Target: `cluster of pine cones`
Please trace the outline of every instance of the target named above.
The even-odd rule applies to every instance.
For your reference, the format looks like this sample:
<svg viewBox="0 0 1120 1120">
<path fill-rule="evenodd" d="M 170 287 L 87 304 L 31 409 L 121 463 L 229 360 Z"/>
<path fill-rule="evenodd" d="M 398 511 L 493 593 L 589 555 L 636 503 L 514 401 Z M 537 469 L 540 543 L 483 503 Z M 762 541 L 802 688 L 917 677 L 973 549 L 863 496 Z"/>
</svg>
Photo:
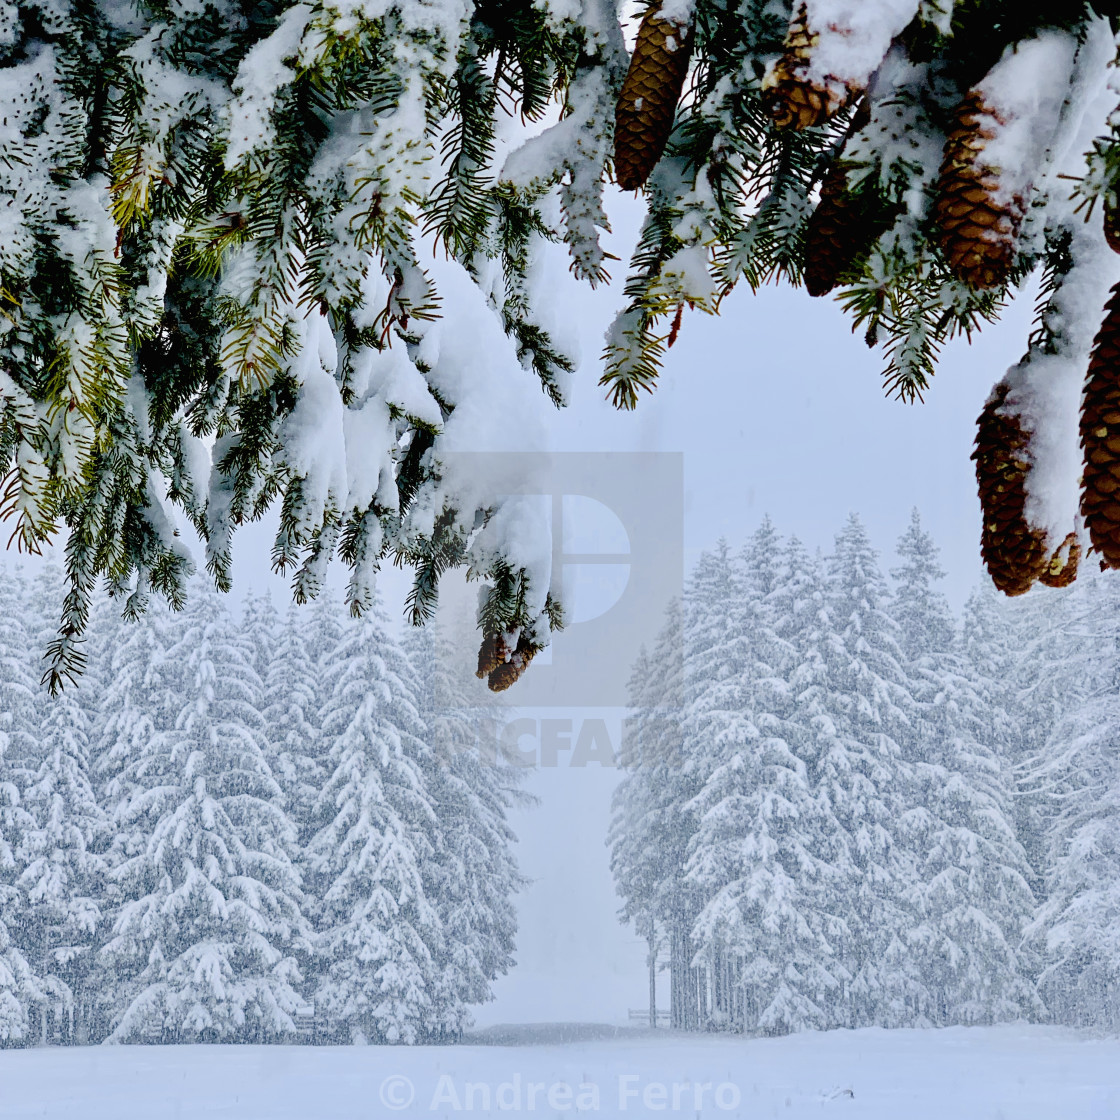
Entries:
<svg viewBox="0 0 1120 1120">
<path fill-rule="evenodd" d="M 997 170 L 985 165 L 984 150 L 1002 121 L 976 89 L 963 99 L 947 141 L 937 189 L 936 220 L 945 257 L 955 275 L 974 289 L 995 288 L 1005 283 L 1015 258 L 1015 243 L 1027 205 L 1023 197 L 1003 199 Z M 615 122 L 615 178 L 624 190 L 640 190 L 665 150 L 688 68 L 692 39 L 691 29 L 661 17 L 656 4 L 647 11 L 638 32 L 629 68 L 618 99 Z M 806 285 L 813 296 L 833 290 L 861 252 L 889 225 L 895 215 L 872 209 L 847 190 L 846 167 L 838 160 L 822 183 L 820 199 L 807 230 Z M 853 134 L 869 122 L 863 91 L 832 82 L 818 82 L 806 76 L 817 37 L 809 28 L 804 4 L 789 27 L 784 53 L 768 74 L 764 84 L 764 105 L 776 128 L 799 130 L 821 125 L 839 111 L 859 102 L 848 133 Z"/>
<path fill-rule="evenodd" d="M 999 172 L 984 161 L 984 149 L 1004 122 L 975 88 L 961 101 L 946 143 L 937 186 L 934 214 L 941 249 L 952 274 L 973 289 L 996 289 L 1006 282 L 1015 260 L 1017 236 L 1026 210 L 1026 198 L 1000 190 Z M 1058 588 L 1075 580 L 1082 551 L 1076 530 L 1057 543 L 1025 518 L 1031 434 L 1007 407 L 1008 385 L 998 385 L 978 420 L 975 461 L 983 514 L 982 555 L 995 584 L 1008 595 L 1022 594 L 1037 582 Z M 691 31 L 661 17 L 654 5 L 643 19 L 616 111 L 615 178 L 623 189 L 640 189 L 665 150 L 687 71 L 691 44 Z M 1113 290 L 1092 354 L 1080 421 L 1084 466 L 1081 514 L 1102 567 L 1120 568 L 1120 284 Z M 896 216 L 848 191 L 845 163 L 838 159 L 822 182 L 819 201 L 807 229 L 804 281 L 810 295 L 821 296 L 834 289 Z M 767 74 L 763 92 L 765 108 L 776 128 L 803 129 L 820 125 L 842 109 L 855 105 L 849 136 L 864 127 L 869 119 L 863 90 L 807 78 L 815 40 L 802 5 L 789 27 L 782 56 Z M 1120 253 L 1120 215 L 1107 212 L 1104 225 L 1110 245 Z"/>
<path fill-rule="evenodd" d="M 982 555 L 995 585 L 1010 596 L 1024 593 L 1036 582 L 1060 588 L 1075 580 L 1081 553 L 1077 532 L 1072 530 L 1055 549 L 1042 530 L 1030 524 L 1025 515 L 1027 477 L 1031 468 L 1030 434 L 1004 406 L 1008 395 L 1008 386 L 1002 381 L 994 390 L 978 421 L 974 457 L 983 513 Z M 1081 513 L 1093 549 L 1103 568 L 1120 568 L 1120 285 L 1116 285 L 1104 310 L 1103 322 L 1095 339 L 1081 405 L 1080 440 L 1083 458 Z"/>
<path fill-rule="evenodd" d="M 486 633 L 479 651 L 476 675 L 479 679 L 486 678 L 489 690 L 500 693 L 511 687 L 525 672 L 538 650 L 525 631 L 518 634 L 502 634 Z"/>
</svg>

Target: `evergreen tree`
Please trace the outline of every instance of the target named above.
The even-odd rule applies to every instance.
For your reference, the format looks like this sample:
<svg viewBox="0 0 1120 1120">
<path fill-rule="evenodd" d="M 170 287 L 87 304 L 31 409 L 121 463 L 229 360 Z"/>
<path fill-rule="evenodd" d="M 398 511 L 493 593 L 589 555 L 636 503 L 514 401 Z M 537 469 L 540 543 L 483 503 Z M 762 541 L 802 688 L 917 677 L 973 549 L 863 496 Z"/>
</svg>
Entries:
<svg viewBox="0 0 1120 1120">
<path fill-rule="evenodd" d="M 47 1001 L 47 992 L 39 978 L 35 975 L 22 952 L 12 944 L 7 924 L 0 917 L 0 1046 L 27 1043 L 32 1035 L 32 1017 L 29 1011 L 34 1007 L 41 1006 Z M 4 913 L 11 915 L 10 888 L 3 888 Z"/>
<path fill-rule="evenodd" d="M 330 744 L 330 774 L 313 811 L 318 828 L 309 849 L 310 885 L 320 902 L 315 999 L 317 1009 L 349 1040 L 415 1042 L 451 1024 L 438 996 L 441 964 L 447 953 L 439 912 L 425 890 L 424 867 L 441 848 L 440 822 L 424 780 L 425 730 L 418 713 L 404 654 L 390 635 L 384 615 L 376 608 L 350 629 L 324 664 L 332 691 L 322 713 L 322 729 Z"/>
<path fill-rule="evenodd" d="M 686 863 L 681 892 L 682 921 L 695 922 L 706 898 L 717 892 L 736 871 L 722 862 L 730 854 L 701 833 L 704 815 L 715 811 L 717 818 L 722 815 L 720 794 L 707 788 L 714 773 L 722 774 L 723 764 L 744 766 L 743 755 L 749 752 L 748 742 L 757 737 L 746 702 L 744 680 L 754 669 L 744 623 L 742 571 L 722 538 L 713 552 L 702 554 L 687 583 L 683 617 L 683 653 L 684 657 L 681 783 L 677 785 L 678 795 L 692 794 L 679 808 L 689 822 L 688 850 L 694 854 Z M 718 943 L 729 936 L 721 918 L 709 913 L 702 923 L 701 943 Z"/>
<path fill-rule="evenodd" d="M 25 774 L 22 802 L 27 819 L 17 854 L 23 908 L 17 937 L 48 994 L 56 1021 L 52 1024 L 64 1038 L 88 1037 L 91 1005 L 97 1000 L 87 984 L 102 929 L 105 863 L 97 849 L 103 844 L 106 821 L 90 780 L 89 704 L 87 695 L 77 690 L 55 699 L 40 691 L 36 698 L 35 746 Z M 51 564 L 41 570 L 30 598 L 28 631 L 42 639 L 63 575 Z"/>
<path fill-rule="evenodd" d="M 111 1037 L 118 1041 L 156 1036 L 171 1040 L 269 1040 L 291 1034 L 300 978 L 294 955 L 304 940 L 299 877 L 292 860 L 295 838 L 283 808 L 281 793 L 269 769 L 258 706 L 261 686 L 251 663 L 252 649 L 212 594 L 198 594 L 155 671 L 179 696 L 178 709 L 166 727 L 149 727 L 133 741 L 123 777 L 130 790 L 122 821 L 145 834 L 139 852 L 125 855 L 113 872 L 124 896 L 103 954 L 119 974 L 120 1010 Z"/>
<path fill-rule="evenodd" d="M 267 591 L 260 594 L 249 594 L 245 600 L 242 608 L 241 631 L 250 644 L 252 653 L 251 660 L 252 667 L 262 682 L 267 680 L 276 652 L 280 622 L 278 613 L 270 595 Z"/>
<path fill-rule="evenodd" d="M 796 734 L 790 723 L 793 707 L 786 677 L 793 664 L 793 647 L 777 637 L 773 598 L 781 582 L 780 541 L 767 518 L 744 553 L 737 600 L 723 604 L 727 627 L 723 656 L 737 695 L 709 731 L 705 785 L 694 801 L 700 816 L 688 870 L 707 900 L 693 932 L 714 976 L 716 989 L 731 1006 L 716 1008 L 717 1017 L 771 1033 L 828 1025 L 827 997 L 836 981 L 821 963 L 825 926 L 816 892 L 815 831 L 821 826 L 805 763 L 795 752 Z M 725 956 L 731 957 L 730 977 L 724 982 Z"/>
<path fill-rule="evenodd" d="M 91 710 L 91 780 L 105 820 L 105 831 L 96 849 L 108 866 L 100 905 L 105 920 L 101 943 L 108 939 L 124 896 L 115 872 L 124 861 L 144 854 L 150 841 L 152 818 L 132 812 L 134 797 L 143 796 L 157 759 L 151 743 L 171 728 L 179 700 L 176 683 L 164 669 L 166 652 L 175 639 L 180 618 L 165 612 L 152 611 L 132 620 L 123 619 L 115 601 L 103 598 L 94 604 L 89 671 L 76 695 L 88 695 L 85 703 Z M 95 1001 L 89 1011 L 91 1039 L 99 1041 L 107 1037 L 124 1007 L 116 962 L 99 951 L 93 962 L 88 988 Z"/>
<path fill-rule="evenodd" d="M 320 725 L 320 709 L 323 698 L 322 670 L 310 653 L 304 635 L 307 619 L 305 610 L 291 605 L 266 659 L 258 659 L 265 670 L 262 717 L 268 732 L 270 766 L 283 793 L 288 814 L 297 827 L 302 849 L 310 837 L 312 809 L 326 778 L 325 761 L 327 751 Z"/>
<path fill-rule="evenodd" d="M 172 729 L 180 698 L 176 691 L 179 683 L 166 670 L 167 651 L 179 637 L 182 617 L 154 612 L 134 621 L 117 620 L 110 606 L 97 614 L 97 622 L 112 634 L 115 640 L 104 643 L 104 662 L 93 671 L 103 677 L 104 685 L 95 722 L 96 731 L 92 770 L 101 803 L 109 819 L 110 843 L 109 859 L 112 864 L 139 854 L 148 844 L 147 818 L 131 814 L 132 797 L 146 789 L 148 766 L 142 761 L 157 742 Z"/>
<path fill-rule="evenodd" d="M 480 738 L 491 731 L 491 713 L 472 707 L 467 681 L 455 671 L 463 665 L 439 626 L 434 623 L 407 635 L 405 645 L 413 690 L 425 732 L 426 751 L 420 756 L 425 784 L 438 816 L 440 847 L 423 866 L 425 889 L 440 914 L 446 957 L 443 961 L 439 997 L 446 1009 L 447 1030 L 456 1033 L 468 1024 L 469 1005 L 483 1003 L 492 998 L 491 982 L 512 967 L 516 930 L 515 894 L 526 882 L 518 871 L 513 846 L 515 838 L 506 819 L 510 806 L 526 799 L 519 786 L 524 771 L 491 758 Z"/>
<path fill-rule="evenodd" d="M 607 840 L 611 848 L 611 869 L 623 904 L 618 917 L 624 922 L 633 922 L 640 936 L 648 939 L 653 957 L 664 942 L 670 950 L 673 981 L 671 1010 L 675 1027 L 697 1026 L 689 1009 L 696 1006 L 695 994 L 684 980 L 692 958 L 691 924 L 695 916 L 695 889 L 686 882 L 685 871 L 696 818 L 689 804 L 697 791 L 694 775 L 686 769 L 683 745 L 684 693 L 683 609 L 678 601 L 669 606 L 653 652 L 640 655 L 630 678 L 630 716 L 619 759 L 623 774 L 613 796 L 611 825 Z"/>
<path fill-rule="evenodd" d="M 787 726 L 792 754 L 803 768 L 809 793 L 805 819 L 796 826 L 799 896 L 795 967 L 785 982 L 794 981 L 805 1023 L 824 1021 L 825 1026 L 848 1026 L 859 1021 L 859 1010 L 853 1007 L 849 988 L 859 966 L 857 937 L 863 935 L 854 913 L 859 873 L 844 808 L 847 799 L 832 787 L 847 765 L 848 747 L 842 715 L 832 706 L 837 645 L 828 577 L 821 557 L 809 555 L 797 537 L 790 537 L 783 552 L 783 574 L 771 595 L 777 632 L 790 648 L 790 663 L 785 675 L 791 707 Z M 815 947 L 815 956 L 806 967 L 805 952 Z"/>
<path fill-rule="evenodd" d="M 899 625 L 910 685 L 918 705 L 902 747 L 915 779 L 914 802 L 906 815 L 907 839 L 916 860 L 915 879 L 906 894 L 918 915 L 911 940 L 922 960 L 923 983 L 933 1002 L 923 1010 L 933 1023 L 1005 1021 L 1035 1012 L 1038 1005 L 1017 953 L 1022 932 L 1034 908 L 1026 856 L 1016 836 L 1012 804 L 1016 788 L 1009 757 L 987 735 L 999 725 L 985 714 L 998 699 L 986 691 L 989 682 L 972 675 L 970 662 L 959 649 L 948 604 L 934 586 L 944 575 L 937 562 L 938 550 L 914 510 L 909 527 L 899 541 L 892 612 Z"/>
<path fill-rule="evenodd" d="M 1068 621 L 1079 632 L 1092 635 L 1068 667 L 1068 676 L 1083 689 L 1088 678 L 1092 690 L 1057 723 L 1030 776 L 1034 789 L 1048 806 L 1046 896 L 1029 931 L 1029 939 L 1043 961 L 1039 987 L 1053 1016 L 1060 1022 L 1115 1028 L 1120 1022 L 1120 942 L 1116 936 L 1120 917 L 1120 756 L 1117 744 L 1117 728 L 1120 717 L 1117 688 L 1120 683 L 1120 633 L 1116 622 L 1119 603 L 1112 582 L 1100 581 L 1086 593 Z"/>
<path fill-rule="evenodd" d="M 71 694 L 43 704 L 38 747 L 39 766 L 24 792 L 23 805 L 30 819 L 20 842 L 19 861 L 22 868 L 18 884 L 26 901 L 18 934 L 58 1009 L 67 1011 L 66 1035 L 88 1036 L 90 1008 L 97 1000 L 88 983 L 103 920 L 105 862 L 96 849 L 104 829 L 104 818 L 90 782 L 88 726 L 84 710 Z"/>
<path fill-rule="evenodd" d="M 898 628 L 887 612 L 888 591 L 865 529 L 854 514 L 837 536 L 835 551 L 828 559 L 827 612 L 831 631 L 821 635 L 824 676 L 816 685 L 812 698 L 817 792 L 841 826 L 854 872 L 845 901 L 854 944 L 847 1010 L 852 1024 L 873 1023 L 885 1026 L 922 1023 L 931 996 L 922 983 L 910 938 L 914 915 L 904 899 L 915 874 L 912 852 L 904 832 L 905 813 L 914 800 L 914 769 L 901 750 L 915 714 L 914 699 L 903 667 Z"/>
<path fill-rule="evenodd" d="M 27 651 L 32 647 L 34 626 L 27 610 L 27 587 L 20 574 L 8 567 L 0 584 L 0 1044 L 26 1042 L 48 999 L 48 986 L 34 968 L 35 948 L 26 936 L 27 899 L 18 882 L 25 867 L 24 839 L 37 825 L 23 798 L 32 779 L 38 749 L 37 736 L 36 683 L 29 669 Z M 24 949 L 32 949 L 31 962 Z"/>
</svg>

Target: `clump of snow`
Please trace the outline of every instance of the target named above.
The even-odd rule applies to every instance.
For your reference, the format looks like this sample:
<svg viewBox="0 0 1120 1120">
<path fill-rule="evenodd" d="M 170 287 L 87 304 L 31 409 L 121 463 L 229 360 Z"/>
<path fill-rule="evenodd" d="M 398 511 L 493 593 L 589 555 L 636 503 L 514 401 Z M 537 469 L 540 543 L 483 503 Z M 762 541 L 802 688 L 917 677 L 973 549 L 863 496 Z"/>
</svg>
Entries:
<svg viewBox="0 0 1120 1120">
<path fill-rule="evenodd" d="M 1097 207 L 1087 222 L 1084 213 L 1075 212 L 1068 179 L 1083 175 L 1086 149 L 1103 129 L 1114 106 L 1114 94 L 1108 88 L 1109 71 L 1102 65 L 1115 45 L 1106 20 L 1098 20 L 1077 53 L 1072 83 L 1064 81 L 1070 93 L 1060 111 L 1061 144 L 1050 170 L 1052 227 L 1068 232 L 1073 265 L 1051 301 L 1044 324 L 1053 342 L 1053 354 L 1035 347 L 1005 377 L 1011 388 L 1003 410 L 1018 417 L 1030 434 L 1031 468 L 1027 475 L 1025 517 L 1031 525 L 1044 531 L 1052 548 L 1057 546 L 1079 522 L 1079 492 L 1082 466 L 1078 430 L 1081 396 L 1090 353 L 1110 288 L 1120 279 L 1120 258 L 1110 250 L 1104 237 L 1102 207 Z M 1068 36 L 1052 36 L 1043 53 L 1054 64 L 1065 56 Z M 1019 105 L 1039 104 L 1027 91 L 1020 91 Z M 1041 158 L 1037 140 L 1032 142 L 1035 160 Z M 1006 69 L 1000 82 L 1010 91 Z M 1028 74 L 1020 70 L 1020 79 L 1025 85 Z M 1055 142 L 1052 127 L 1049 143 Z"/>
<path fill-rule="evenodd" d="M 1081 395 L 1090 352 L 1110 287 L 1120 279 L 1120 259 L 1106 246 L 1099 214 L 1091 224 L 1082 224 L 1079 218 L 1068 224 L 1075 265 L 1063 280 L 1051 307 L 1047 325 L 1057 338 L 1058 352 L 1053 354 L 1034 349 L 1006 375 L 1011 388 L 1003 410 L 1017 416 L 1030 436 L 1031 467 L 1026 480 L 1027 499 L 1024 512 L 1028 524 L 1044 530 L 1052 549 L 1076 526 L 1082 465 L 1078 431 Z"/>
<path fill-rule="evenodd" d="M 300 43 L 314 13 L 310 4 L 297 3 L 284 12 L 273 32 L 250 49 L 240 63 L 232 86 L 238 97 L 228 105 L 227 114 L 229 141 L 225 157 L 226 168 L 231 169 L 248 154 L 273 142 L 275 134 L 269 119 L 277 92 L 294 79 L 296 71 L 292 64 L 299 52 Z"/>
<path fill-rule="evenodd" d="M 817 38 L 809 59 L 806 76 L 809 81 L 821 84 L 836 82 L 853 89 L 862 89 L 883 60 L 893 39 L 907 26 L 918 10 L 918 0 L 805 0 L 806 13 L 809 29 Z"/>
<path fill-rule="evenodd" d="M 520 367 L 513 344 L 485 305 L 481 292 L 460 264 L 440 261 L 433 270 L 446 301 L 446 313 L 426 330 L 415 359 L 424 368 L 427 382 L 452 409 L 426 458 L 437 471 L 441 481 L 425 488 L 404 517 L 402 536 L 426 535 L 446 508 L 457 511 L 464 533 L 475 532 L 475 511 L 492 510 L 491 520 L 472 547 L 471 562 L 481 567 L 502 556 L 515 568 L 522 567 L 529 573 L 531 610 L 541 610 L 551 582 L 551 532 L 539 513 L 538 503 L 525 499 L 532 492 L 533 480 L 524 473 L 534 468 L 546 470 L 546 411 L 551 407 Z M 546 480 L 540 479 L 541 493 L 547 493 Z"/>
<path fill-rule="evenodd" d="M 301 489 L 300 516 L 305 532 L 311 532 L 321 521 L 328 508 L 348 508 L 346 501 L 348 488 L 346 442 L 343 436 L 345 408 L 332 370 L 325 370 L 319 358 L 316 334 L 325 327 L 316 316 L 304 320 L 302 346 L 292 370 L 299 377 L 301 388 L 295 407 L 285 421 L 282 429 L 283 457 L 290 470 L 302 480 Z M 384 435 L 372 440 L 367 452 L 377 459 L 378 443 L 384 444 Z"/>
<path fill-rule="evenodd" d="M 678 24 L 683 28 L 687 28 L 691 23 L 695 6 L 695 0 L 664 0 L 656 14 L 661 19 Z"/>
<path fill-rule="evenodd" d="M 931 118 L 926 95 L 930 80 L 929 65 L 911 63 L 902 47 L 892 47 L 870 86 L 870 121 L 845 142 L 842 156 L 849 166 L 848 183 L 853 187 L 870 177 L 876 177 L 881 190 L 890 195 L 900 195 L 910 214 L 921 217 L 929 207 L 929 186 L 938 176 L 943 157 L 944 135 Z"/>
<path fill-rule="evenodd" d="M 603 177 L 610 150 L 611 123 L 614 116 L 615 90 L 610 71 L 620 69 L 624 55 L 616 22 L 613 36 L 605 30 L 594 34 L 590 46 L 598 52 L 598 64 L 580 67 L 567 90 L 565 115 L 561 120 L 516 146 L 505 159 L 499 178 L 526 198 L 537 199 L 559 184 L 558 192 L 564 225 L 563 241 L 568 245 L 574 274 L 595 284 L 604 278 L 605 253 L 600 244 L 600 231 L 610 230 L 603 202 Z"/>
<path fill-rule="evenodd" d="M 994 134 L 984 147 L 983 162 L 999 175 L 998 195 L 1008 200 L 1022 198 L 1037 174 L 1042 158 L 1053 142 L 1070 90 L 1070 80 L 1078 45 L 1075 37 L 1067 32 L 1047 31 L 1010 49 L 977 87 L 994 120 L 990 130 Z"/>
<path fill-rule="evenodd" d="M 719 289 L 712 275 L 710 267 L 710 252 L 704 244 L 692 244 L 679 250 L 663 264 L 657 279 L 650 289 L 650 298 L 670 303 L 690 302 L 705 310 L 714 310 L 719 297 Z"/>
</svg>

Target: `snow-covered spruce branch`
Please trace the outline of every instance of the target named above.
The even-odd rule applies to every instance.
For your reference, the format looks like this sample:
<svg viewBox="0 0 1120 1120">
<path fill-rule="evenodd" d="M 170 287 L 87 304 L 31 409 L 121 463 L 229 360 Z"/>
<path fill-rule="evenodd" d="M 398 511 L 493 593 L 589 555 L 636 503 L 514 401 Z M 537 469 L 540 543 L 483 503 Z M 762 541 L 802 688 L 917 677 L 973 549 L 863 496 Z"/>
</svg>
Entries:
<svg viewBox="0 0 1120 1120">
<path fill-rule="evenodd" d="M 654 387 L 662 355 L 686 307 L 714 313 L 732 286 L 784 277 L 819 294 L 836 288 L 871 343 L 886 347 L 888 387 L 908 398 L 925 391 L 940 344 L 996 315 L 1007 292 L 1047 256 L 1047 237 L 1078 204 L 1095 228 L 1117 210 L 1116 90 L 1107 88 L 1118 6 L 1108 2 L 764 0 L 669 0 L 650 7 L 628 64 L 617 6 L 601 0 L 315 0 L 270 10 L 223 0 L 205 10 L 144 4 L 126 21 L 113 3 L 20 10 L 4 27 L 0 49 L 0 449 L 3 509 L 24 548 L 66 533 L 70 588 L 47 676 L 54 687 L 76 671 L 91 588 L 104 576 L 135 614 L 155 590 L 179 606 L 193 564 L 175 528 L 186 517 L 205 542 L 206 565 L 218 587 L 228 587 L 235 527 L 280 507 L 274 564 L 293 571 L 296 598 L 314 596 L 333 555 L 351 565 L 350 609 L 365 610 L 376 566 L 389 557 L 417 568 L 413 616 L 426 616 L 444 569 L 462 563 L 491 584 L 487 641 L 507 654 L 529 632 L 541 643 L 560 616 L 512 533 L 486 543 L 487 567 L 471 555 L 473 539 L 501 502 L 442 470 L 450 451 L 514 442 L 526 420 L 510 403 L 518 364 L 533 372 L 555 404 L 565 401 L 575 362 L 543 324 L 533 289 L 545 241 L 563 241 L 575 275 L 596 285 L 606 277 L 604 183 L 613 165 L 630 187 L 649 177 L 650 212 L 626 287 L 627 305 L 609 336 L 603 383 L 623 408 Z M 470 360 L 452 327 L 488 307 L 511 343 L 503 376 L 465 376 Z M 448 271 L 427 256 L 427 235 L 456 262 Z M 499 583 L 524 590 L 497 604 Z M 491 416 L 492 431 L 465 430 Z"/>
</svg>

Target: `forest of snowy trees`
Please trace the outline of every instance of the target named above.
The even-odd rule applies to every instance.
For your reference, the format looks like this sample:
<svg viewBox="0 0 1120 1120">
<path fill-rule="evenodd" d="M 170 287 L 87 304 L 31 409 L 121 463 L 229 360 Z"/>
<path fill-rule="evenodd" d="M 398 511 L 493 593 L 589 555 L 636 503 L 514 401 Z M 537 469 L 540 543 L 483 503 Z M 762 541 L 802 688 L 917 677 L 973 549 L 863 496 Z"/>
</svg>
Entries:
<svg viewBox="0 0 1120 1120">
<path fill-rule="evenodd" d="M 638 657 L 610 844 L 623 911 L 668 970 L 675 1027 L 778 1033 L 809 1027 L 939 1025 L 1030 1019 L 1120 1027 L 1120 579 L 1107 573 L 1007 602 L 985 583 L 956 619 L 939 590 L 937 548 L 914 514 L 888 581 L 859 519 L 849 519 L 829 556 L 814 555 L 766 521 L 737 555 L 722 543 L 694 568 L 683 601 L 669 610 L 658 646 Z M 83 683 L 52 699 L 37 682 L 37 657 L 48 641 L 59 575 L 49 568 L 32 580 L 7 569 L 0 584 L 0 1045 L 113 1041 L 419 1041 L 456 1038 L 513 960 L 518 873 L 506 811 L 523 795 L 517 767 L 493 764 L 486 711 L 446 666 L 459 663 L 434 625 L 397 638 L 380 610 L 352 622 L 332 600 L 280 614 L 266 598 L 249 599 L 238 614 L 201 586 L 181 614 L 157 610 L 127 622 L 109 601 L 96 607 Z"/>
<path fill-rule="evenodd" d="M 38 684 L 38 661 L 51 630 L 61 573 L 48 571 L 32 581 L 7 568 L 0 583 L 0 1045 L 112 1041 L 419 1041 L 457 1037 L 495 978 L 511 966 L 515 929 L 513 895 L 521 884 L 506 815 L 518 797 L 517 771 L 487 764 L 473 748 L 480 725 L 436 644 L 446 640 L 433 626 L 407 634 L 402 647 L 378 610 L 353 623 L 331 599 L 280 616 L 267 599 L 250 600 L 237 618 L 217 594 L 199 585 L 184 613 L 151 611 L 134 623 L 120 619 L 118 606 L 104 602 L 95 614 L 82 686 L 51 699 Z"/>
<path fill-rule="evenodd" d="M 688 583 L 683 603 L 670 609 L 657 648 L 642 653 L 632 677 L 634 713 L 611 834 L 612 864 L 626 919 L 649 940 L 653 959 L 670 968 L 671 1022 L 681 1028 L 783 1033 L 803 1028 L 989 1023 L 1021 1019 L 1120 1027 L 1120 577 L 1099 573 L 1063 591 L 1045 590 L 1008 602 L 984 582 L 957 620 L 939 590 L 938 550 L 914 513 L 888 583 L 859 519 L 849 519 L 829 556 L 813 555 L 766 520 L 738 556 L 723 544 L 701 558 Z"/>
</svg>

